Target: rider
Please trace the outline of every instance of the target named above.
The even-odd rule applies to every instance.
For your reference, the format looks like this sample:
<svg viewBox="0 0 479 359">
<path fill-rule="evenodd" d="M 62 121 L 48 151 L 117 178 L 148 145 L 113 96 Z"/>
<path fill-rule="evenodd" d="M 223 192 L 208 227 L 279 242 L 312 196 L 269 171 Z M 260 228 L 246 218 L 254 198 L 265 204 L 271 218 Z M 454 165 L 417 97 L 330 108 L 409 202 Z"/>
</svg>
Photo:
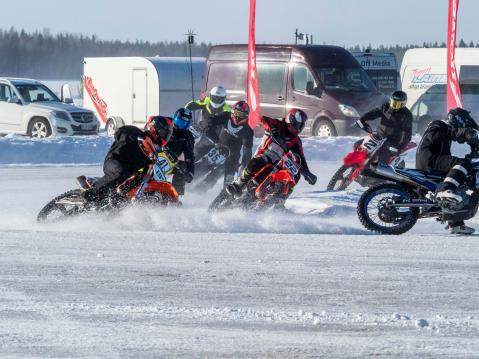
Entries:
<svg viewBox="0 0 479 359">
<path fill-rule="evenodd" d="M 387 162 L 392 155 L 397 155 L 401 149 L 407 145 L 410 141 L 412 136 L 412 122 L 413 118 L 410 110 L 406 108 L 407 94 L 402 91 L 395 91 L 391 96 L 389 102 L 385 102 L 380 108 L 375 108 L 366 113 L 357 120 L 357 125 L 361 128 L 368 132 L 372 132 L 371 127 L 366 123 L 380 118 L 380 122 L 375 133 L 381 138 L 386 138 L 387 140 L 384 146 L 379 150 L 377 155 L 380 162 Z"/>
<path fill-rule="evenodd" d="M 460 108 L 450 109 L 445 119 L 431 122 L 427 128 L 418 147 L 416 158 L 416 168 L 425 171 L 439 171 L 447 174 L 444 180 L 438 187 L 436 193 L 436 197 L 438 201 L 447 202 L 457 204 L 465 200 L 457 190 L 466 180 L 468 174 L 472 168 L 470 159 L 464 158 L 459 158 L 451 155 L 451 146 L 453 141 L 469 144 L 473 150 L 479 149 L 479 139 L 477 131 L 479 128 L 475 122 L 471 117 L 468 111 Z M 448 228 L 452 234 L 472 234 L 475 230 L 467 226 L 462 221 L 449 221 Z"/>
<path fill-rule="evenodd" d="M 252 150 L 254 134 L 253 130 L 248 126 L 248 118 L 250 110 L 248 104 L 244 101 L 239 101 L 233 106 L 233 110 L 230 118 L 219 134 L 219 140 L 217 146 L 220 152 L 226 154 L 226 160 L 224 166 L 224 184 L 225 186 L 233 181 L 239 166 L 244 168 L 252 156 Z M 208 188 L 215 184 L 222 170 L 214 170 L 202 181 L 202 187 Z"/>
<path fill-rule="evenodd" d="M 173 128 L 173 121 L 168 118 L 160 116 L 152 116 L 148 122 L 147 129 L 144 131 L 134 126 L 124 126 L 119 128 L 115 134 L 115 139 L 106 156 L 103 167 L 104 175 L 93 183 L 88 181 L 83 175 L 77 179 L 81 187 L 86 190 L 82 194 L 87 201 L 98 201 L 106 197 L 114 188 L 140 169 L 151 163 L 154 151 L 157 151 L 167 144 L 172 134 Z"/>
<path fill-rule="evenodd" d="M 299 157 L 301 166 L 301 173 L 307 182 L 312 185 L 316 184 L 317 177 L 310 172 L 304 155 L 302 143 L 299 134 L 303 129 L 307 120 L 307 116 L 305 112 L 299 109 L 291 109 L 288 113 L 284 121 L 279 120 L 263 116 L 261 119 L 261 125 L 266 129 L 260 146 L 253 157 L 247 164 L 245 169 L 240 176 L 236 180 L 226 187 L 226 191 L 233 196 L 240 196 L 244 187 L 255 175 L 260 170 L 267 164 L 273 164 L 280 161 L 284 152 L 290 151 Z"/>
<path fill-rule="evenodd" d="M 231 115 L 231 108 L 226 102 L 226 90 L 221 86 L 215 86 L 210 90 L 210 95 L 201 100 L 191 101 L 184 106 L 191 111 L 201 110 L 201 120 L 200 125 L 202 136 L 195 146 L 195 157 L 199 159 L 209 152 L 219 141 L 218 135 L 221 129 L 227 122 Z"/>
<path fill-rule="evenodd" d="M 193 135 L 189 130 L 192 118 L 192 112 L 185 108 L 180 108 L 174 113 L 173 120 L 174 127 L 172 136 L 166 148 L 174 155 L 180 157 L 182 153 L 184 158 L 176 163 L 173 174 L 172 184 L 180 195 L 183 195 L 185 190 L 185 183 L 190 183 L 193 179 L 195 169 L 194 162 L 194 139 Z"/>
</svg>

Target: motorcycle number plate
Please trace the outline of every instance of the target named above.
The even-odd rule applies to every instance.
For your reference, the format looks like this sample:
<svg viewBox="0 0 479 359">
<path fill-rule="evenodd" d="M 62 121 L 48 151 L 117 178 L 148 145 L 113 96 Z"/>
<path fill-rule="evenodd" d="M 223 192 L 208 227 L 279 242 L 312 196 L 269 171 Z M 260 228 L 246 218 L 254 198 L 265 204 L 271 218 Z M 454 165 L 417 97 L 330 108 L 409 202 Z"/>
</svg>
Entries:
<svg viewBox="0 0 479 359">
<path fill-rule="evenodd" d="M 173 168 L 170 163 L 165 157 L 159 156 L 155 164 L 154 169 L 154 179 L 160 181 L 166 181 L 166 175 L 171 172 Z"/>
<path fill-rule="evenodd" d="M 288 157 L 285 157 L 284 164 L 288 171 L 295 176 L 296 175 L 299 173 L 299 169 L 297 165 Z"/>
<path fill-rule="evenodd" d="M 211 165 L 220 165 L 224 163 L 226 159 L 225 156 L 220 153 L 216 148 L 212 148 L 208 153 L 208 163 Z"/>
<path fill-rule="evenodd" d="M 381 143 L 372 138 L 370 138 L 361 145 L 370 153 L 374 151 Z"/>
</svg>

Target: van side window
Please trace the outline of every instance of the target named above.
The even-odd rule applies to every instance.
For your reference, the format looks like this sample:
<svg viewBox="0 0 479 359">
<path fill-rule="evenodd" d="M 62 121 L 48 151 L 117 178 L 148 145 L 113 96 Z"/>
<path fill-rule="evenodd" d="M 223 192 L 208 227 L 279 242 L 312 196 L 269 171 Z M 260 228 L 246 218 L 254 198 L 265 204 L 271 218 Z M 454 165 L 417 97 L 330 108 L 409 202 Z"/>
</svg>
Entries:
<svg viewBox="0 0 479 359">
<path fill-rule="evenodd" d="M 259 63 L 257 66 L 258 69 L 259 85 L 260 94 L 264 94 L 267 95 L 272 94 L 274 95 L 283 93 L 283 87 L 286 70 L 286 63 Z"/>
<path fill-rule="evenodd" d="M 232 63 L 217 62 L 210 65 L 208 79 L 207 88 L 209 89 L 215 86 L 221 85 L 226 89 L 228 93 L 240 93 L 245 94 L 247 76 L 246 78 L 247 70 L 247 66 L 246 62 Z"/>
<path fill-rule="evenodd" d="M 293 74 L 293 88 L 295 91 L 306 92 L 307 84 L 307 82 L 312 81 L 314 84 L 314 86 L 317 86 L 314 78 L 307 66 L 306 66 L 302 64 L 296 64 L 294 65 Z"/>
<path fill-rule="evenodd" d="M 5 102 L 12 97 L 14 97 L 11 89 L 10 86 L 9 86 L 5 84 L 0 84 L 0 101 Z"/>
</svg>

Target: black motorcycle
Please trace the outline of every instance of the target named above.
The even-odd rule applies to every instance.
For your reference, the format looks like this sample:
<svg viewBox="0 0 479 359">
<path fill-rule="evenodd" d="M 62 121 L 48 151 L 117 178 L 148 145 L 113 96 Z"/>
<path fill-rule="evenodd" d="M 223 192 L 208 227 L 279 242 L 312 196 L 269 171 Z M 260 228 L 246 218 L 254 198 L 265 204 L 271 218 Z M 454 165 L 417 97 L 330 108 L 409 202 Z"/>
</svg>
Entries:
<svg viewBox="0 0 479 359">
<path fill-rule="evenodd" d="M 436 199 L 435 193 L 438 185 L 444 180 L 446 173 L 442 172 L 428 172 L 412 169 L 403 169 L 380 163 L 376 166 L 371 166 L 370 171 L 374 173 L 378 178 L 382 178 L 388 182 L 369 188 L 359 199 L 357 210 L 359 221 L 369 230 L 383 234 L 401 234 L 410 230 L 420 218 L 435 218 L 441 222 L 453 220 L 457 221 L 470 219 L 477 213 L 479 201 L 479 149 L 473 149 L 467 158 L 471 159 L 473 170 L 469 175 L 465 184 L 458 189 L 463 198 L 460 203 L 440 202 Z"/>
</svg>

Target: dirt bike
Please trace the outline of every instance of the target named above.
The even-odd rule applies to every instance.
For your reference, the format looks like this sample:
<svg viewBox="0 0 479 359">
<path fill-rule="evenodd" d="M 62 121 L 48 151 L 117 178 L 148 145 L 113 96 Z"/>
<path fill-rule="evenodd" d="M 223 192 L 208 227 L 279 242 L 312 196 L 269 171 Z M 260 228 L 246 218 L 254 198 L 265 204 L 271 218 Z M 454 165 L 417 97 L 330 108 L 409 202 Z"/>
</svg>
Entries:
<svg viewBox="0 0 479 359">
<path fill-rule="evenodd" d="M 207 154 L 195 161 L 195 181 L 193 182 L 195 190 L 209 190 L 219 177 L 224 174 L 224 167 L 226 160 L 229 155 L 229 149 L 226 147 L 218 147 L 218 145 L 209 150 Z M 214 142 L 209 139 L 212 143 Z"/>
<path fill-rule="evenodd" d="M 328 184 L 327 190 L 332 191 L 336 191 L 345 190 L 354 180 L 363 187 L 368 187 L 375 184 L 379 184 L 382 180 L 375 178 L 369 170 L 371 162 L 377 161 L 377 154 L 379 150 L 385 146 L 387 139 L 381 138 L 371 132 L 368 136 L 364 137 L 362 141 L 358 141 L 354 146 L 353 151 L 347 154 L 343 159 L 343 164 L 335 173 Z M 406 154 L 417 146 L 414 142 L 410 142 L 395 155 L 391 156 L 386 163 L 395 167 L 404 167 L 404 158 Z"/>
<path fill-rule="evenodd" d="M 213 201 L 209 207 L 209 211 L 216 211 L 226 209 L 238 208 L 250 210 L 275 208 L 278 209 L 284 209 L 284 204 L 299 180 L 301 168 L 300 160 L 290 151 L 283 153 L 281 160 L 274 164 L 269 164 L 263 167 L 248 183 L 245 189 L 240 197 L 236 198 L 227 193 L 226 189 L 223 189 Z"/>
<path fill-rule="evenodd" d="M 469 173 L 466 183 L 459 187 L 458 191 L 464 199 L 460 203 L 437 201 L 435 194 L 437 186 L 443 182 L 446 173 L 434 172 L 428 172 L 412 169 L 403 169 L 379 163 L 371 168 L 375 175 L 382 178 L 387 182 L 370 188 L 363 193 L 358 202 L 357 211 L 359 219 L 366 229 L 384 234 L 401 234 L 410 230 L 416 223 L 418 219 L 423 218 L 435 217 L 439 222 L 467 220 L 474 217 L 478 210 L 479 198 L 479 152 L 476 148 L 468 156 L 472 163 L 473 170 Z"/>
<path fill-rule="evenodd" d="M 179 204 L 179 196 L 176 190 L 167 180 L 167 176 L 173 173 L 177 160 L 173 155 L 165 151 L 153 155 L 152 162 L 148 167 L 142 169 L 127 179 L 108 194 L 108 196 L 102 200 L 93 202 L 87 201 L 83 198 L 82 193 L 84 189 L 75 189 L 64 193 L 56 197 L 43 207 L 37 217 L 37 222 L 52 222 L 66 217 L 70 217 L 85 213 L 91 213 L 124 209 L 133 203 L 145 203 L 162 206 L 173 204 Z"/>
</svg>

